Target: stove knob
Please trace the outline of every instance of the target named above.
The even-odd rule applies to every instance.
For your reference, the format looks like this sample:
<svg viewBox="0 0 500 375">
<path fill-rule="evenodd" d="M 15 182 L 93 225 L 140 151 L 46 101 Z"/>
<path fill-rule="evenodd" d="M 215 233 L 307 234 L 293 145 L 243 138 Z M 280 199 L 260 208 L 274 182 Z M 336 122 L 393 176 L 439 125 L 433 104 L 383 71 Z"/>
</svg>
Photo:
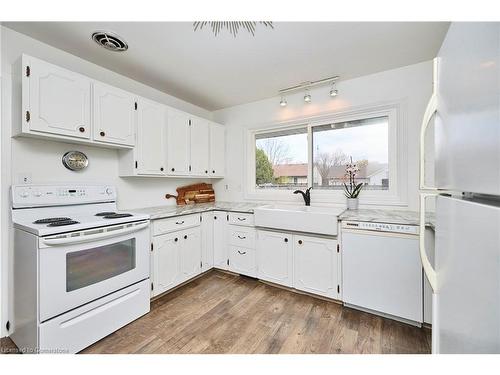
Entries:
<svg viewBox="0 0 500 375">
<path fill-rule="evenodd" d="M 27 198 L 29 196 L 29 192 L 26 190 L 22 190 L 19 194 L 21 198 Z"/>
<path fill-rule="evenodd" d="M 32 194 L 36 197 L 39 197 L 43 194 L 39 191 L 36 191 Z"/>
<path fill-rule="evenodd" d="M 113 189 L 108 187 L 108 188 L 105 189 L 106 194 L 108 195 L 112 195 L 113 193 Z"/>
</svg>

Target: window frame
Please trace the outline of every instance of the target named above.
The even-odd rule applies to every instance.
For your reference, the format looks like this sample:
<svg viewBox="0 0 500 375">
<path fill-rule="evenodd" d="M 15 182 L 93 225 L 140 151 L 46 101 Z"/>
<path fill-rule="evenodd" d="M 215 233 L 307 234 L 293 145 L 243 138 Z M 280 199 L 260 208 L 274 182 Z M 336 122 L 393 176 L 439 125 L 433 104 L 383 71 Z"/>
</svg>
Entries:
<svg viewBox="0 0 500 375">
<path fill-rule="evenodd" d="M 322 114 L 315 116 L 297 118 L 289 121 L 263 125 L 253 128 L 247 128 L 246 140 L 245 163 L 248 167 L 244 183 L 244 197 L 248 200 L 291 202 L 297 202 L 291 191 L 275 189 L 266 189 L 260 190 L 255 188 L 255 135 L 292 129 L 307 128 L 308 179 L 309 185 L 313 180 L 313 148 L 312 129 L 316 126 L 324 125 L 335 122 L 351 121 L 384 116 L 388 116 L 388 142 L 389 190 L 365 190 L 360 195 L 360 204 L 371 205 L 407 206 L 407 183 L 408 175 L 404 173 L 403 168 L 408 165 L 407 154 L 407 138 L 406 107 L 405 101 L 401 101 L 369 106 L 343 111 Z M 342 190 L 313 189 L 311 191 L 312 203 L 329 204 L 345 204 L 345 197 Z"/>
</svg>

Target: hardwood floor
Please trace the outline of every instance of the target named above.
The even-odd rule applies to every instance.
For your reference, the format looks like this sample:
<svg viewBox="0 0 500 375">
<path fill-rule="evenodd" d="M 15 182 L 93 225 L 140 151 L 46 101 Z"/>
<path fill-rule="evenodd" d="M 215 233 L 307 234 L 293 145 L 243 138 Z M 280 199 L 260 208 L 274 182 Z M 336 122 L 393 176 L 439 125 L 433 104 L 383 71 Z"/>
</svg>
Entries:
<svg viewBox="0 0 500 375">
<path fill-rule="evenodd" d="M 417 328 L 401 323 L 344 307 L 338 304 L 267 285 L 256 280 L 215 271 L 211 271 L 202 277 L 152 302 L 150 313 L 85 349 L 82 353 L 297 353 L 430 353 L 430 330 Z"/>
</svg>

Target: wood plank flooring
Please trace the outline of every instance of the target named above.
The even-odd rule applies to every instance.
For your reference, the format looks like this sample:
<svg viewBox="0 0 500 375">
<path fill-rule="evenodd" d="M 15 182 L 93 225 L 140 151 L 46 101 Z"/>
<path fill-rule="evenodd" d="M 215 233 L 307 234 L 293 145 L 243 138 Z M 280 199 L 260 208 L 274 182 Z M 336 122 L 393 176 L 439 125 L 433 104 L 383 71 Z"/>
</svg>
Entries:
<svg viewBox="0 0 500 375">
<path fill-rule="evenodd" d="M 430 353 L 430 330 L 419 328 L 344 307 L 336 303 L 270 286 L 256 280 L 212 270 L 200 278 L 152 302 L 150 313 L 85 349 L 82 353 L 291 353 Z"/>
</svg>

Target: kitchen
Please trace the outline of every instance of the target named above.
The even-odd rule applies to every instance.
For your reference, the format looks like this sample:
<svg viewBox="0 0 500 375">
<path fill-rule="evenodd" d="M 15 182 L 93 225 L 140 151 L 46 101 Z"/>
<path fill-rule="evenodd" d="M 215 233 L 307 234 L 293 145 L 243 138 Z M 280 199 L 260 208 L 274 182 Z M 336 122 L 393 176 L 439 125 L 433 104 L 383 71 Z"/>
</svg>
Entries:
<svg viewBox="0 0 500 375">
<path fill-rule="evenodd" d="M 498 278 L 499 208 L 498 101 L 499 23 L 444 22 L 329 23 L 258 22 L 229 27 L 188 22 L 133 23 L 129 22 L 3 22 L 1 26 L 2 98 L 2 222 L 1 337 L 6 350 L 34 353 L 212 353 L 361 354 L 500 353 L 499 286 L 489 282 Z M 266 62 L 247 62 L 247 49 L 282 66 L 284 57 L 303 50 L 312 56 L 297 54 L 274 82 Z M 333 37 L 331 51 L 309 41 L 337 33 L 349 36 L 365 59 L 349 57 L 350 48 Z M 190 55 L 171 56 L 185 45 L 208 57 L 202 70 Z M 455 256 L 478 246 L 485 253 L 466 262 Z M 457 300 L 456 291 L 475 297 L 474 306 Z M 234 52 L 234 61 L 213 54 L 213 50 Z M 336 63 L 326 66 L 317 62 L 335 57 Z M 409 40 L 417 40 L 409 51 L 403 50 Z M 462 100 L 465 90 L 477 100 Z M 161 69 L 178 75 L 177 82 Z M 465 135 L 474 120 L 476 129 Z M 451 133 L 449 123 L 461 128 Z M 460 119 L 462 109 L 471 115 Z"/>
</svg>

